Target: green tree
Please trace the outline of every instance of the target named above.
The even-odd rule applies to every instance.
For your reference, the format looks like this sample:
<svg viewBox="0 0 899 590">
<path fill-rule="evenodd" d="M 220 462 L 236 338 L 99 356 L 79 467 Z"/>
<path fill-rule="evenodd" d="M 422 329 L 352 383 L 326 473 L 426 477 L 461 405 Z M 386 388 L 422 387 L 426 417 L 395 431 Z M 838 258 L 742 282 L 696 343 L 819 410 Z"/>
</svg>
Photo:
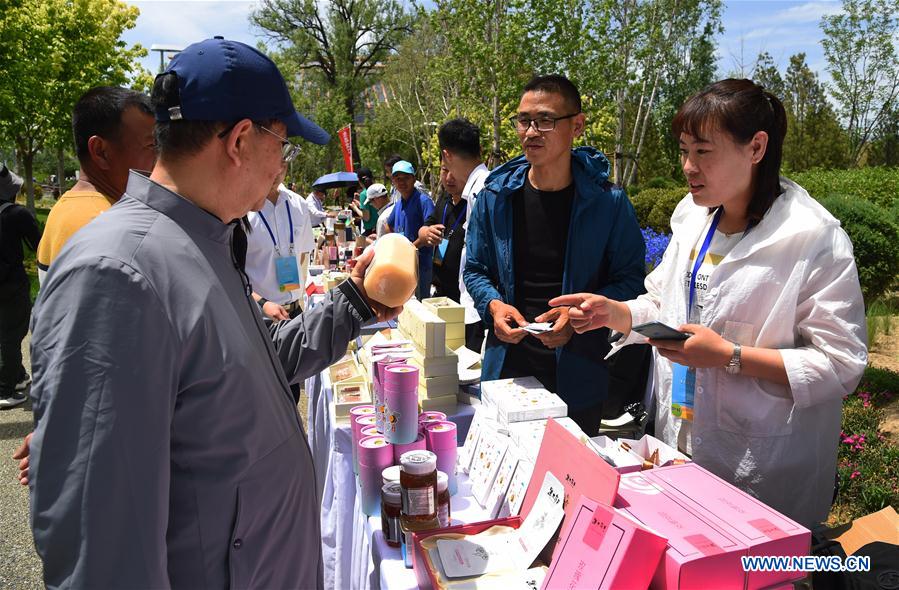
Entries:
<svg viewBox="0 0 899 590">
<path fill-rule="evenodd" d="M 0 63 L 4 64 L 3 74 L 0 78 L 0 130 L 14 140 L 18 160 L 26 181 L 27 205 L 34 210 L 33 164 L 36 155 L 43 146 L 58 147 L 69 143 L 71 111 L 78 97 L 89 88 L 102 84 L 120 85 L 125 83 L 136 59 L 146 53 L 139 45 L 129 48 L 120 39 L 122 33 L 134 26 L 139 10 L 116 0 L 12 0 L 0 14 Z"/>
<path fill-rule="evenodd" d="M 793 171 L 802 171 L 815 167 L 836 168 L 845 166 L 847 145 L 846 134 L 840 125 L 836 115 L 827 98 L 825 88 L 819 81 L 817 74 L 808 67 L 804 52 L 792 56 L 785 75 L 783 100 L 788 120 L 788 130 L 784 147 L 784 164 L 787 169 Z"/>
<path fill-rule="evenodd" d="M 759 54 L 752 72 L 752 78 L 754 82 L 763 86 L 770 92 L 782 100 L 784 99 L 785 93 L 785 83 L 772 56 L 767 52 L 763 52 Z"/>
<path fill-rule="evenodd" d="M 823 17 L 821 26 L 825 36 L 822 42 L 833 84 L 830 90 L 840 106 L 839 112 L 846 124 L 849 138 L 847 157 L 853 164 L 858 164 L 873 133 L 896 102 L 899 91 L 899 53 L 896 46 L 896 39 L 899 34 L 899 0 L 842 0 L 843 13 Z"/>
<path fill-rule="evenodd" d="M 329 92 L 342 100 L 347 122 L 356 122 L 363 93 L 377 81 L 385 60 L 411 32 L 414 15 L 408 12 L 399 0 L 370 0 L 364 3 L 353 0 L 329 0 L 323 3 L 312 0 L 263 0 L 261 7 L 251 15 L 251 21 L 278 44 L 284 59 L 294 61 L 298 70 L 317 73 L 317 77 L 312 79 L 323 83 Z M 354 129 L 354 161 L 359 162 Z"/>
</svg>

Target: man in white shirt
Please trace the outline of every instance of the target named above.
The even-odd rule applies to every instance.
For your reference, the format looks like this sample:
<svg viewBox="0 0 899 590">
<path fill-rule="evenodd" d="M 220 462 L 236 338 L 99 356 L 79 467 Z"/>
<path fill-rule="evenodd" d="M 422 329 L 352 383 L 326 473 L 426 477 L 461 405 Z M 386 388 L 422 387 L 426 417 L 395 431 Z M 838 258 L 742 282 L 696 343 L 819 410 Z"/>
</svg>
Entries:
<svg viewBox="0 0 899 590">
<path fill-rule="evenodd" d="M 305 201 L 298 195 L 287 190 L 282 183 L 286 170 L 285 165 L 259 211 L 249 213 L 247 217 L 248 227 L 247 237 L 248 243 L 246 271 L 253 288 L 253 297 L 261 306 L 263 313 L 275 321 L 292 319 L 302 311 L 302 301 L 310 253 L 315 248 L 309 210 Z"/>
<path fill-rule="evenodd" d="M 469 121 L 461 118 L 445 122 L 438 131 L 438 138 L 441 154 L 442 165 L 446 167 L 448 181 L 457 184 L 464 184 L 461 197 L 467 201 L 469 214 L 462 226 L 463 231 L 467 231 L 471 213 L 473 213 L 476 197 L 483 187 L 489 171 L 481 160 L 480 147 L 480 129 Z M 484 326 L 462 279 L 462 272 L 465 268 L 466 252 L 464 246 L 462 249 L 458 280 L 460 292 L 460 303 L 465 307 L 466 347 L 479 353 L 484 339 Z"/>
<path fill-rule="evenodd" d="M 317 226 L 322 224 L 327 216 L 324 206 L 325 192 L 318 188 L 313 187 L 312 192 L 305 198 L 311 218 L 311 226 Z"/>
</svg>

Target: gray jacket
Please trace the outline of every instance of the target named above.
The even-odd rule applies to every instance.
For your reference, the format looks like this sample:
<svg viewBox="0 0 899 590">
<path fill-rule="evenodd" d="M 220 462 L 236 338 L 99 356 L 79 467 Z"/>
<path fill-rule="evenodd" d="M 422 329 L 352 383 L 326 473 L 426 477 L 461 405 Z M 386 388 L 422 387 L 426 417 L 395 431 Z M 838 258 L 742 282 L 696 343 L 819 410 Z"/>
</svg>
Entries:
<svg viewBox="0 0 899 590">
<path fill-rule="evenodd" d="M 314 588 L 322 586 L 318 500 L 311 456 L 289 387 L 337 360 L 373 313 L 349 280 L 320 305 L 290 321 L 267 327 L 250 295 L 250 288 L 233 252 L 234 228 L 148 179 L 132 172 L 125 197 L 72 238 L 49 272 L 35 306 L 32 326 L 33 396 L 36 427 L 31 449 L 32 523 L 36 547 L 44 563 L 44 580 L 49 587 L 106 588 Z"/>
</svg>

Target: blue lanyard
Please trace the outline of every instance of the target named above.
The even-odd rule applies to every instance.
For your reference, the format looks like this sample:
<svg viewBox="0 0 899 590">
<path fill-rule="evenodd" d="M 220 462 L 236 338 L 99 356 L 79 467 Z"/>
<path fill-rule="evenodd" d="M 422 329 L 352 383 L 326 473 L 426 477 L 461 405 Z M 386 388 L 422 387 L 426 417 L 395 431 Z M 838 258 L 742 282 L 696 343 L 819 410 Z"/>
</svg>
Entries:
<svg viewBox="0 0 899 590">
<path fill-rule="evenodd" d="M 467 201 L 462 200 L 465 202 L 465 206 L 461 215 L 457 216 L 456 220 L 453 226 L 448 234 L 445 234 L 447 238 L 451 237 L 458 226 L 461 220 L 464 219 L 467 213 Z M 448 208 L 451 201 L 447 201 L 445 205 L 443 216 L 441 224 L 445 227 Z"/>
<path fill-rule="evenodd" d="M 280 253 L 276 237 L 269 224 L 261 211 L 257 213 L 268 231 L 269 234 L 277 253 L 280 254 Z M 289 235 L 290 245 L 290 252 L 293 252 L 293 246 L 294 242 L 293 235 L 293 229 L 292 216 L 288 201 L 285 199 L 285 207 L 287 211 L 290 229 Z"/>
<path fill-rule="evenodd" d="M 723 212 L 723 208 L 719 207 L 714 216 L 709 230 L 694 262 L 690 280 L 687 314 L 687 322 L 690 322 L 690 314 L 693 307 L 696 279 L 698 271 L 708 251 L 716 229 Z"/>
</svg>

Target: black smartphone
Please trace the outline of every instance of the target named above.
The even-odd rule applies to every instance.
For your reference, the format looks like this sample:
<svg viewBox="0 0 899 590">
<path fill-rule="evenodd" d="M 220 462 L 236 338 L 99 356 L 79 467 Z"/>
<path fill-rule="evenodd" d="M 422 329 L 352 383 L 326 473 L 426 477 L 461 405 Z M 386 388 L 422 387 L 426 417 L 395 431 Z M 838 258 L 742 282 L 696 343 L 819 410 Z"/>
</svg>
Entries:
<svg viewBox="0 0 899 590">
<path fill-rule="evenodd" d="M 667 325 L 657 321 L 653 321 L 633 326 L 632 330 L 650 339 L 665 340 L 686 340 L 691 334 L 679 331 Z"/>
</svg>

